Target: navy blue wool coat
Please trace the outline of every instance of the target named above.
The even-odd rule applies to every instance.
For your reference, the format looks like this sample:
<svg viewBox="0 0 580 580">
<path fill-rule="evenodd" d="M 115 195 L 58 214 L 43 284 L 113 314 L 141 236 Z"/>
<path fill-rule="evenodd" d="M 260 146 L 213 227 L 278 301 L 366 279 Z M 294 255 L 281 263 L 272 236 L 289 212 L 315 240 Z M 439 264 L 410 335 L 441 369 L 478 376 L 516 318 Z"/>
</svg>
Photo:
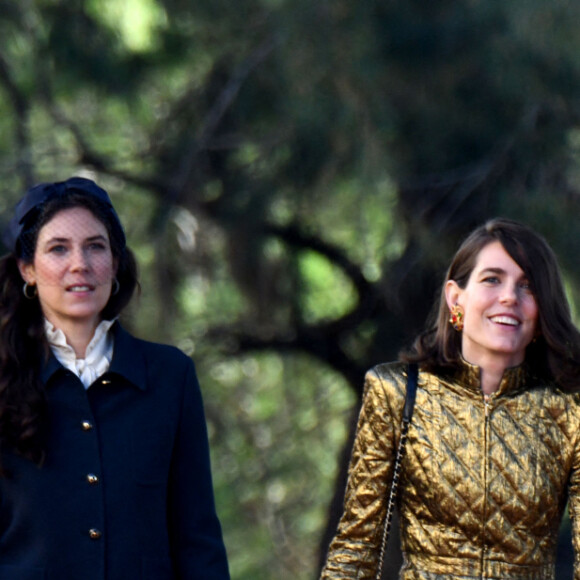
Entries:
<svg viewBox="0 0 580 580">
<path fill-rule="evenodd" d="M 46 442 L 47 456 L 42 468 L 17 455 L 5 452 L 2 459 L 8 476 L 0 479 L 0 580 L 228 580 L 229 576 L 225 550 L 214 504 L 206 427 L 200 391 L 192 361 L 177 349 L 136 339 L 116 324 L 113 330 L 115 338 L 113 359 L 110 369 L 86 391 L 76 376 L 51 357 L 42 373 L 49 405 L 49 423 Z"/>
</svg>

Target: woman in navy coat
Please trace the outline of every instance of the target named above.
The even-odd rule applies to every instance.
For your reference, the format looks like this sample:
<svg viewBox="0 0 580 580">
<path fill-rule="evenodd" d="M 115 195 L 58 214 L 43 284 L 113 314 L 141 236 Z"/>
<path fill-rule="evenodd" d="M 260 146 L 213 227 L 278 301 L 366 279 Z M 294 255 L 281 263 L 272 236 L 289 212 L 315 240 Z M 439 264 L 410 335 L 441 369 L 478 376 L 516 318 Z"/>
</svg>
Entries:
<svg viewBox="0 0 580 580">
<path fill-rule="evenodd" d="M 0 261 L 0 561 L 1 580 L 223 580 L 229 579 L 226 555 L 213 498 L 207 435 L 201 395 L 192 361 L 176 348 L 142 341 L 128 334 L 115 319 L 131 298 L 137 283 L 135 262 L 108 194 L 91 180 L 75 177 L 64 182 L 41 184 L 29 190 L 17 206 L 4 238 L 11 252 Z"/>
</svg>

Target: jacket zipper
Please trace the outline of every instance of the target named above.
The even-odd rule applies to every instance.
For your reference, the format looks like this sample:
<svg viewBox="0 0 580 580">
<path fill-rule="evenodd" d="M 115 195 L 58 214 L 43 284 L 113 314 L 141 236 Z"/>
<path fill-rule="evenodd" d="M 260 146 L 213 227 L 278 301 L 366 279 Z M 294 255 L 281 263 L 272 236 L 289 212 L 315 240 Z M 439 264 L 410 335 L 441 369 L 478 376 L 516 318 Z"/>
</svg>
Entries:
<svg viewBox="0 0 580 580">
<path fill-rule="evenodd" d="M 484 490 L 484 497 L 483 516 L 481 538 L 481 543 L 480 578 L 484 578 L 486 548 L 485 541 L 485 532 L 488 508 L 488 489 L 489 441 L 490 419 L 491 412 L 490 395 L 484 395 L 484 453 L 483 457 L 484 465 L 484 476 L 483 480 Z"/>
</svg>

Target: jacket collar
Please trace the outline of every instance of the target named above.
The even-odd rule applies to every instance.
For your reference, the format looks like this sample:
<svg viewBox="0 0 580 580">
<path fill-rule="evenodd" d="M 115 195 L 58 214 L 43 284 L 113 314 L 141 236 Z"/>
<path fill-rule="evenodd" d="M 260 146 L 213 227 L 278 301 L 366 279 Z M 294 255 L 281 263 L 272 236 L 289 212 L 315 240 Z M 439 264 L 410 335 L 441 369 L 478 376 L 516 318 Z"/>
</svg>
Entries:
<svg viewBox="0 0 580 580">
<path fill-rule="evenodd" d="M 141 390 L 146 390 L 147 386 L 147 363 L 145 355 L 138 340 L 130 334 L 117 322 L 112 329 L 114 340 L 114 345 L 113 358 L 108 373 L 122 376 Z"/>
<path fill-rule="evenodd" d="M 498 389 L 494 392 L 494 397 L 500 396 L 509 393 L 514 393 L 523 389 L 531 387 L 535 382 L 530 375 L 526 365 L 524 364 L 514 367 L 506 368 L 504 372 Z M 479 366 L 469 363 L 462 358 L 452 374 L 452 381 L 458 385 L 474 393 L 481 395 L 481 370 Z"/>
<path fill-rule="evenodd" d="M 113 357 L 107 375 L 117 375 L 122 377 L 133 385 L 141 390 L 146 390 L 147 386 L 146 359 L 140 345 L 139 341 L 122 328 L 119 322 L 116 322 L 111 329 L 114 339 L 114 344 Z M 53 375 L 64 368 L 58 361 L 55 356 L 51 353 L 47 361 L 42 367 L 41 374 L 42 383 L 47 384 Z"/>
</svg>

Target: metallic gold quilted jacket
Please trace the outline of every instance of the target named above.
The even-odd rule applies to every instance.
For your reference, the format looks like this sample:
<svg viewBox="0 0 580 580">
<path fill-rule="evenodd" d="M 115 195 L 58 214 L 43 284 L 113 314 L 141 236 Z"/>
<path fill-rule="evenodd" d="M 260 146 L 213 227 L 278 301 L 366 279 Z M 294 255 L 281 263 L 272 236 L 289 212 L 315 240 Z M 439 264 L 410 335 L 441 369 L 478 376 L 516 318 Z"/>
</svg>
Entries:
<svg viewBox="0 0 580 580">
<path fill-rule="evenodd" d="M 523 368 L 507 369 L 498 390 L 486 401 L 481 392 L 478 368 L 466 364 L 452 376 L 445 378 L 420 371 L 416 403 L 402 468 L 399 492 L 399 509 L 404 563 L 399 577 L 403 580 L 483 579 L 554 580 L 558 528 L 569 492 L 575 556 L 574 580 L 580 580 L 579 538 L 580 440 L 580 398 L 530 380 Z M 364 398 L 352 454 L 343 516 L 329 551 L 322 579 L 375 579 L 382 531 L 406 387 L 406 366 L 398 362 L 378 366 L 367 373 Z"/>
</svg>

